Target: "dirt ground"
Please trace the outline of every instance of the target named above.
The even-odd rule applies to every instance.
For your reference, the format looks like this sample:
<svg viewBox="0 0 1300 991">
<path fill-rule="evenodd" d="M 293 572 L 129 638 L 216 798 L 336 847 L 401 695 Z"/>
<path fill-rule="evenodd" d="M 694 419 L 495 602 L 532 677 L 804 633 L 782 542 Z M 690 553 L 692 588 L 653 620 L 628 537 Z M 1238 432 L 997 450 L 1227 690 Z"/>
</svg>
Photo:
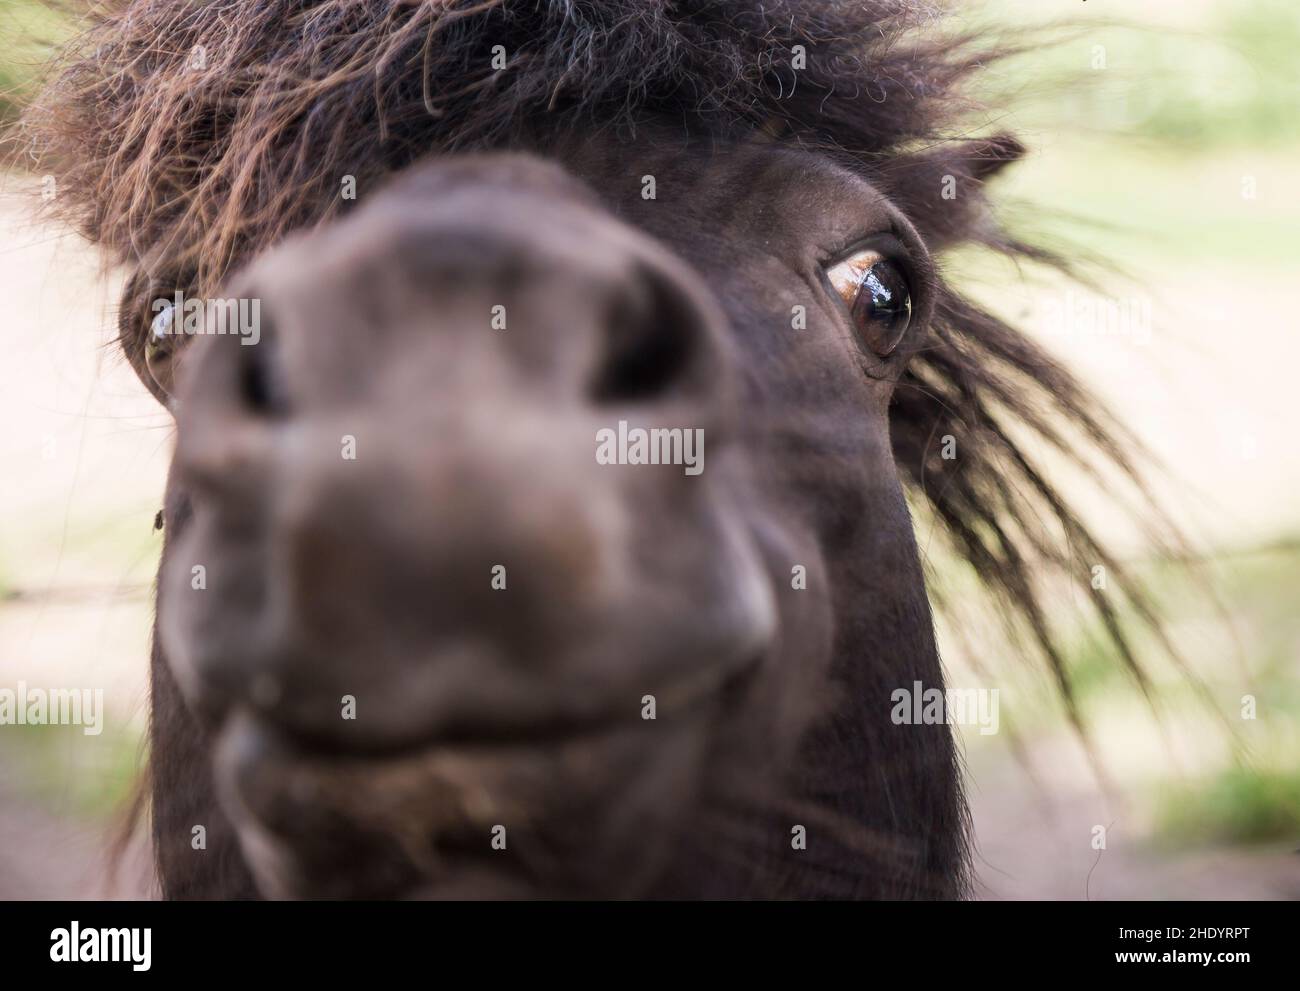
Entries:
<svg viewBox="0 0 1300 991">
<path fill-rule="evenodd" d="M 1300 843 L 1274 843 L 1257 848 L 1213 847 L 1173 849 L 1154 840 L 1141 778 L 1123 779 L 1117 793 L 1107 796 L 1098 788 L 1075 741 L 1065 734 L 1033 740 L 1034 778 L 1003 753 L 972 762 L 969 798 L 976 830 L 977 897 L 993 900 L 1040 899 L 1081 900 L 1300 900 Z M 1104 850 L 1093 849 L 1094 827 L 1106 827 Z M 1118 747 L 1107 763 L 1122 775 L 1122 759 Z"/>
</svg>

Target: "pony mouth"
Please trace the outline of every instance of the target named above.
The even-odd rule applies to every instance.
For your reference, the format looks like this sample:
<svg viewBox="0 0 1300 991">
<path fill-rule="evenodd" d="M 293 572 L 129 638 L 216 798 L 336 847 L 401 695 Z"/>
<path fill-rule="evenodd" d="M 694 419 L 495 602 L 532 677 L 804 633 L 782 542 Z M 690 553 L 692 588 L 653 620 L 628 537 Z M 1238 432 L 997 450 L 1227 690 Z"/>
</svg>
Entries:
<svg viewBox="0 0 1300 991">
<path fill-rule="evenodd" d="M 495 873 L 509 863 L 490 858 L 493 827 L 530 821 L 542 796 L 541 783 L 555 776 L 554 769 L 575 746 L 597 752 L 606 748 L 605 732 L 593 726 L 586 735 L 558 741 L 505 738 L 489 743 L 438 739 L 398 753 L 347 755 L 302 745 L 246 711 L 233 713 L 218 739 L 215 767 L 218 794 L 263 895 L 274 898 L 405 897 L 415 889 L 438 890 L 443 879 L 457 876 L 469 866 Z"/>
<path fill-rule="evenodd" d="M 754 655 L 748 663 L 722 668 L 704 664 L 689 677 L 678 677 L 653 696 L 653 713 L 646 707 L 652 693 L 633 694 L 625 712 L 604 711 L 589 718 L 559 718 L 442 732 L 396 744 L 358 746 L 337 735 L 297 731 L 249 707 L 240 705 L 228 713 L 218 733 L 215 763 L 218 780 L 234 804 L 261 821 L 288 821 L 315 808 L 347 817 L 368 818 L 391 808 L 405 808 L 408 795 L 439 781 L 466 795 L 480 794 L 494 780 L 547 778 L 561 765 L 598 761 L 598 755 L 617 748 L 649 750 L 655 734 L 708 725 L 708 716 L 723 707 L 751 681 L 761 666 L 762 655 Z"/>
<path fill-rule="evenodd" d="M 573 820 L 590 821 L 621 805 L 621 796 L 658 785 L 649 769 L 683 752 L 693 756 L 675 765 L 689 779 L 704 749 L 709 720 L 700 716 L 708 710 L 697 701 L 690 717 L 659 724 L 638 718 L 541 729 L 531 734 L 438 738 L 398 753 L 347 755 L 303 747 L 245 709 L 232 714 L 218 737 L 215 767 L 218 795 L 261 892 L 270 898 L 417 898 L 535 897 L 539 891 L 565 891 L 564 877 L 539 878 L 528 861 L 529 837 L 571 837 Z M 675 808 L 677 802 L 656 800 L 655 811 Z"/>
<path fill-rule="evenodd" d="M 376 770 L 449 756 L 489 755 L 504 760 L 517 753 L 542 752 L 571 745 L 598 744 L 603 738 L 628 728 L 628 719 L 541 722 L 509 729 L 446 732 L 398 743 L 373 743 L 360 747 L 336 736 L 292 729 L 242 706 L 229 714 L 220 735 L 218 762 L 230 762 L 237 766 L 274 766 L 289 772 L 323 773 L 332 770 L 347 774 L 355 770 Z"/>
<path fill-rule="evenodd" d="M 312 765 L 398 763 L 442 753 L 498 753 L 556 748 L 598 741 L 650 721 L 669 722 L 694 719 L 741 691 L 757 673 L 764 660 L 762 652 L 756 652 L 724 666 L 704 662 L 685 674 L 675 674 L 667 684 L 642 691 L 629 690 L 623 706 L 586 706 L 580 711 L 558 706 L 552 714 L 532 714 L 514 719 L 505 714 L 493 720 L 451 725 L 402 739 L 358 738 L 332 727 L 298 727 L 257 706 L 238 704 L 226 713 L 219 735 L 239 741 L 241 760 L 256 760 L 260 755 Z M 645 709 L 652 701 L 653 715 Z"/>
</svg>

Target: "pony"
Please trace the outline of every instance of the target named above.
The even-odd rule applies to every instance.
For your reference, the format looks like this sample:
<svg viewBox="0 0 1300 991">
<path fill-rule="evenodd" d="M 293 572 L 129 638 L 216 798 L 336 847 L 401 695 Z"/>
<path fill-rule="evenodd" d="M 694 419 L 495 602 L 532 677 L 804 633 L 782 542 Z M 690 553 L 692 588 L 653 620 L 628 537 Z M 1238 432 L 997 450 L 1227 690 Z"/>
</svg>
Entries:
<svg viewBox="0 0 1300 991">
<path fill-rule="evenodd" d="M 1053 570 L 1081 583 L 1125 664 L 1145 684 L 1120 614 L 1124 604 L 1155 625 L 1147 599 L 1034 454 L 1043 441 L 1092 478 L 1142 481 L 1135 438 L 1026 333 L 969 299 L 943 268 L 951 251 L 972 248 L 1028 263 L 1067 263 L 1004 229 L 989 197 L 994 179 L 1026 150 L 1015 135 L 989 128 L 975 91 L 982 69 L 1025 45 L 954 25 L 943 7 L 913 0 L 112 0 L 94 7 L 24 118 L 26 148 L 58 181 L 57 211 L 128 273 L 118 321 L 121 352 L 176 421 L 176 450 L 159 520 L 164 532 L 153 652 L 148 793 L 160 888 L 165 898 L 458 897 L 956 898 L 970 894 L 970 841 L 959 754 L 948 719 L 892 719 L 900 694 L 946 690 L 916 526 L 964 558 L 1010 627 L 1028 635 L 1081 726 L 1037 574 Z M 210 315 L 183 332 L 181 299 L 257 302 L 257 335 L 214 333 Z M 1099 564 L 1115 576 L 1116 592 L 1089 588 L 1079 570 Z M 652 457 L 625 440 L 637 431 L 667 439 Z M 694 439 L 698 471 L 682 463 L 682 438 Z"/>
</svg>

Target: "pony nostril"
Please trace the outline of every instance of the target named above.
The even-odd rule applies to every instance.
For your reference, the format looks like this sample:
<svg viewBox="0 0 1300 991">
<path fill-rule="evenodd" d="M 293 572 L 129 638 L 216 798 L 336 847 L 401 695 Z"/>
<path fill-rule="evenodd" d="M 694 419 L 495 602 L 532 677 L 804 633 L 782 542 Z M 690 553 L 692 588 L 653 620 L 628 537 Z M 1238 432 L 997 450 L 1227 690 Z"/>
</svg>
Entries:
<svg viewBox="0 0 1300 991">
<path fill-rule="evenodd" d="M 653 277 L 637 284 L 635 291 L 619 298 L 607 319 L 604 355 L 591 388 L 591 396 L 598 404 L 655 399 L 678 391 L 688 378 L 706 331 L 700 312 L 683 289 L 667 277 Z"/>
<path fill-rule="evenodd" d="M 274 336 L 265 335 L 254 344 L 244 346 L 241 341 L 239 373 L 240 394 L 245 404 L 251 411 L 265 416 L 276 417 L 285 415 L 289 408 L 279 361 L 279 351 Z"/>
</svg>

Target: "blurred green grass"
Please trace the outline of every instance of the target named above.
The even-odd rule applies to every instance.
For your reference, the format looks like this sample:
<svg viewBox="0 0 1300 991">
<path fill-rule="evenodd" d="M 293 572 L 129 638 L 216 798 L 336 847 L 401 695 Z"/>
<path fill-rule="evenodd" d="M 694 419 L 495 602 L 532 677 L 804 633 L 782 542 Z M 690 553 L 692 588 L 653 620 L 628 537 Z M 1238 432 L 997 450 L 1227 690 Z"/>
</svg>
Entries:
<svg viewBox="0 0 1300 991">
<path fill-rule="evenodd" d="M 1295 591 L 1300 585 L 1300 544 L 1284 540 L 1277 545 L 1220 559 L 1206 569 L 1208 583 L 1224 612 L 1218 612 L 1203 583 L 1177 562 L 1138 562 L 1135 577 L 1150 590 L 1186 665 L 1186 670 L 1164 655 L 1154 634 L 1141 632 L 1130 608 L 1119 609 L 1134 635 L 1135 649 L 1154 685 L 1154 705 L 1145 701 L 1132 675 L 1120 664 L 1099 623 L 1082 620 L 1066 632 L 1064 660 L 1079 709 L 1106 751 L 1104 735 L 1125 724 L 1142 726 L 1142 744 L 1125 731 L 1123 745 L 1110 748 L 1110 762 L 1125 760 L 1127 748 L 1142 747 L 1154 752 L 1161 769 L 1154 781 L 1142 780 L 1140 789 L 1153 816 L 1156 838 L 1172 845 L 1245 844 L 1300 839 L 1300 768 L 1295 760 L 1300 741 L 1300 685 L 1296 678 L 1300 654 L 1300 618 Z M 998 677 L 1018 733 L 1030 740 L 1060 728 L 1062 711 L 1044 665 L 1028 662 L 1001 666 Z M 1185 760 L 1182 769 L 1162 748 L 1175 746 L 1156 729 L 1160 725 L 1181 740 L 1198 738 L 1209 759 Z M 1255 697 L 1254 719 L 1243 719 L 1242 695 Z M 1004 643 L 995 649 L 1008 657 L 1013 651 Z M 1186 675 L 1189 671 L 1202 681 L 1203 688 Z M 997 641 L 984 639 L 985 650 Z"/>
<path fill-rule="evenodd" d="M 1300 835 L 1300 771 L 1293 768 L 1260 770 L 1233 766 L 1193 785 L 1169 786 L 1159 798 L 1159 836 L 1171 845 L 1187 846 L 1213 844 L 1242 846 L 1294 840 Z"/>
<path fill-rule="evenodd" d="M 69 36 L 72 22 L 66 11 L 61 11 L 51 4 L 37 0 L 5 0 L 0 6 L 0 128 L 12 123 L 18 116 L 20 108 L 35 92 L 43 66 L 59 42 Z"/>
<path fill-rule="evenodd" d="M 86 736 L 81 726 L 7 726 L 4 753 L 5 760 L 21 771 L 24 794 L 46 808 L 59 810 L 62 814 L 89 820 L 106 819 L 120 812 L 128 805 L 140 781 L 141 737 L 123 724 L 105 720 L 103 731 L 97 736 Z"/>
<path fill-rule="evenodd" d="M 1300 138 L 1300 58 L 1300 6 L 1290 0 L 1254 0 L 1219 5 L 1198 38 L 1159 35 L 1142 37 L 1136 56 L 1139 64 L 1150 66 L 1155 78 L 1170 81 L 1158 94 L 1142 126 L 1151 138 L 1185 146 L 1201 147 L 1234 143 L 1262 147 L 1291 144 Z"/>
<path fill-rule="evenodd" d="M 1008 39 L 1013 45 L 1041 30 L 1043 44 L 1031 43 L 1025 53 L 993 65 L 983 78 L 993 106 L 1013 109 L 1021 122 L 1057 130 L 1066 123 L 1078 134 L 1118 136 L 1188 152 L 1235 146 L 1257 148 L 1290 147 L 1300 140 L 1300 122 L 1295 111 L 1300 89 L 1300 63 L 1294 56 L 1300 41 L 1300 6 L 1289 0 L 1223 0 L 1195 5 L 1175 0 L 1153 0 L 1121 7 L 1100 5 L 1068 11 L 1022 0 L 979 0 L 962 6 L 962 23 L 987 30 L 994 46 Z"/>
</svg>

